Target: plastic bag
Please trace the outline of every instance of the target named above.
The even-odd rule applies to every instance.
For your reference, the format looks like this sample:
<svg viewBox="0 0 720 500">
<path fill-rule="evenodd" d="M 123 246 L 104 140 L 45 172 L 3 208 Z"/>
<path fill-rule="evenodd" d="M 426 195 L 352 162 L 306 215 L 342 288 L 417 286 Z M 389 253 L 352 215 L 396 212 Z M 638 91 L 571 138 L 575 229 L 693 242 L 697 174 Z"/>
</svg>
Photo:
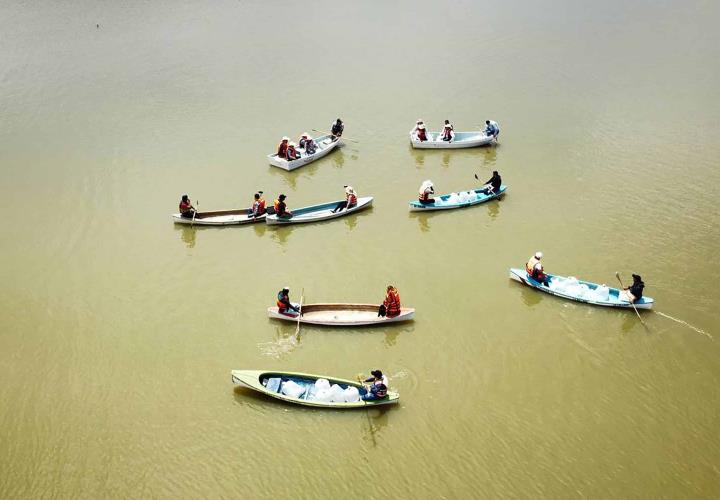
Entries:
<svg viewBox="0 0 720 500">
<path fill-rule="evenodd" d="M 289 397 L 298 398 L 305 392 L 305 388 L 291 380 L 283 382 L 281 392 Z"/>
<path fill-rule="evenodd" d="M 316 380 L 315 385 L 315 386 L 318 391 L 324 389 L 329 390 L 331 386 L 330 385 L 329 381 L 326 379 L 321 378 Z"/>
<path fill-rule="evenodd" d="M 596 300 L 601 301 L 605 301 L 609 300 L 609 288 L 604 285 L 600 285 L 596 287 L 595 292 Z"/>
<path fill-rule="evenodd" d="M 331 400 L 334 402 L 343 402 L 345 401 L 344 396 L 344 390 L 337 384 L 333 384 L 330 389 L 330 391 L 332 398 Z"/>
<path fill-rule="evenodd" d="M 357 402 L 360 398 L 359 391 L 356 387 L 350 386 L 343 391 L 344 401 L 349 402 Z"/>
<path fill-rule="evenodd" d="M 330 389 L 321 389 L 316 393 L 312 399 L 312 400 L 320 402 L 331 402 L 332 398 L 332 395 Z"/>
</svg>

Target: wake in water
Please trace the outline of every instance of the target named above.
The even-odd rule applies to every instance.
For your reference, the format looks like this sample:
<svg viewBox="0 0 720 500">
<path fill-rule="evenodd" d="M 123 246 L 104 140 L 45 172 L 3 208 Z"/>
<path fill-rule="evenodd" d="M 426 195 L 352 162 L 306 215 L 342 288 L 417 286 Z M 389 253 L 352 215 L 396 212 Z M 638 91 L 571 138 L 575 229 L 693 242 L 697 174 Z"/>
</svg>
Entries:
<svg viewBox="0 0 720 500">
<path fill-rule="evenodd" d="M 655 313 L 660 315 L 666 318 L 674 321 L 680 324 L 684 325 L 698 333 L 699 333 L 711 339 L 711 341 L 714 337 L 703 330 L 696 327 L 688 323 L 687 322 L 663 313 L 658 311 L 654 311 Z"/>
</svg>

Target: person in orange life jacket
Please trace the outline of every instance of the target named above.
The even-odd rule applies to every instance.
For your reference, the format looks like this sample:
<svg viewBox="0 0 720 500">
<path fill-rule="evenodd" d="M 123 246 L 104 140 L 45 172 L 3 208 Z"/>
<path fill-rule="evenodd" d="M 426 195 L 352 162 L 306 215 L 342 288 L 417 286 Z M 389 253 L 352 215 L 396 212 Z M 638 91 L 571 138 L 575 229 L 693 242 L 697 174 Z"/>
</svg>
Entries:
<svg viewBox="0 0 720 500">
<path fill-rule="evenodd" d="M 281 142 L 278 147 L 277 154 L 278 157 L 283 159 L 287 159 L 287 154 L 289 138 L 290 137 L 284 136 L 281 141 Z"/>
<path fill-rule="evenodd" d="M 399 316 L 401 312 L 401 306 L 399 293 L 395 287 L 391 285 L 388 285 L 385 299 L 379 308 L 378 316 L 391 318 Z"/>
<path fill-rule="evenodd" d="M 434 198 L 430 196 L 434 194 L 434 186 L 431 180 L 425 180 L 421 185 L 418 192 L 419 194 L 418 200 L 419 198 L 420 203 L 425 204 L 431 204 L 435 202 Z"/>
<path fill-rule="evenodd" d="M 621 290 L 619 295 L 619 299 L 629 302 L 634 303 L 642 298 L 644 287 L 644 283 L 641 278 L 641 276 L 636 274 L 632 274 L 633 282 L 631 286 Z"/>
<path fill-rule="evenodd" d="M 249 217 L 258 217 L 266 213 L 266 207 L 265 209 L 266 204 L 265 199 L 262 197 L 263 191 L 258 191 L 254 196 L 254 200 L 252 206 L 249 210 Z"/>
<path fill-rule="evenodd" d="M 287 148 L 287 160 L 290 161 L 297 159 L 301 157 L 299 152 L 296 149 L 296 144 L 293 142 L 289 142 Z"/>
<path fill-rule="evenodd" d="M 331 126 L 331 130 L 332 140 L 334 141 L 338 139 L 338 138 L 342 136 L 344 129 L 344 125 L 341 119 L 339 117 L 336 122 Z"/>
<path fill-rule="evenodd" d="M 293 214 L 289 211 L 287 209 L 285 202 L 286 197 L 284 194 L 280 194 L 277 200 L 275 200 L 274 205 L 275 214 L 279 217 L 288 218 L 292 217 Z"/>
<path fill-rule="evenodd" d="M 492 177 L 487 181 L 483 187 L 487 194 L 492 194 L 499 193 L 502 182 L 501 176 L 499 175 L 498 171 L 493 171 Z"/>
<path fill-rule="evenodd" d="M 189 198 L 187 194 L 182 196 L 181 201 L 179 204 L 179 209 L 181 217 L 188 218 L 192 219 L 196 211 L 195 207 L 191 204 L 191 200 Z"/>
<path fill-rule="evenodd" d="M 442 140 L 445 141 L 450 141 L 453 139 L 453 135 L 454 127 L 450 124 L 449 120 L 445 120 L 445 122 L 442 134 Z"/>
<path fill-rule="evenodd" d="M 307 141 L 308 137 L 308 133 L 306 132 L 302 134 L 300 140 L 299 138 L 298 144 L 299 148 L 305 148 L 305 144 Z"/>
<path fill-rule="evenodd" d="M 311 136 L 308 135 L 304 146 L 306 155 L 311 155 L 315 153 L 317 148 L 317 145 Z"/>
<path fill-rule="evenodd" d="M 357 204 L 357 197 L 353 187 L 346 185 L 343 187 L 345 188 L 346 200 L 338 204 L 332 211 L 333 214 L 344 209 L 349 209 L 355 207 Z"/>
<path fill-rule="evenodd" d="M 279 313 L 287 315 L 294 316 L 294 315 L 290 313 L 290 310 L 300 313 L 300 309 L 291 303 L 289 297 L 289 291 L 290 291 L 288 287 L 283 287 L 283 289 L 278 292 L 276 305 L 277 305 Z"/>
<path fill-rule="evenodd" d="M 526 264 L 526 270 L 527 274 L 535 280 L 541 283 L 546 286 L 550 285 L 549 284 L 549 280 L 547 276 L 544 272 L 543 266 L 540 261 L 543 256 L 542 252 L 538 251 L 529 260 Z"/>
</svg>

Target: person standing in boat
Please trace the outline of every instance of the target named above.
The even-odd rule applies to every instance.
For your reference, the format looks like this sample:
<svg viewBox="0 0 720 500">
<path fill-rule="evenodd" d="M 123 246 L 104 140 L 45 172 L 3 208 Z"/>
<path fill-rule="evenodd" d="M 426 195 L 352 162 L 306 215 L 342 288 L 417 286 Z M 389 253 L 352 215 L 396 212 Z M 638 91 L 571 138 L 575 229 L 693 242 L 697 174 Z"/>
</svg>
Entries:
<svg viewBox="0 0 720 500">
<path fill-rule="evenodd" d="M 445 121 L 443 130 L 442 135 L 442 140 L 448 142 L 452 141 L 452 140 L 454 136 L 454 128 L 452 124 L 450 124 L 449 120 L 446 119 Z"/>
<path fill-rule="evenodd" d="M 277 300 L 276 304 L 278 308 L 279 314 L 284 314 L 290 316 L 294 316 L 300 313 L 300 309 L 292 304 L 290 301 L 289 296 L 290 289 L 288 287 L 284 287 L 277 293 Z M 297 314 L 290 313 L 291 310 Z"/>
<path fill-rule="evenodd" d="M 179 209 L 181 217 L 188 218 L 192 219 L 196 211 L 195 207 L 192 204 L 187 194 L 183 195 L 179 204 Z"/>
<path fill-rule="evenodd" d="M 332 124 L 331 130 L 332 140 L 334 141 L 338 139 L 342 136 L 344 129 L 344 125 L 341 119 L 339 117 L 333 125 Z"/>
<path fill-rule="evenodd" d="M 283 159 L 287 159 L 287 154 L 289 138 L 290 137 L 284 136 L 281 141 L 281 142 L 278 147 L 277 154 L 278 157 Z"/>
<path fill-rule="evenodd" d="M 302 134 L 301 137 L 298 142 L 298 146 L 301 148 L 305 148 L 305 145 L 307 141 L 308 137 L 308 133 L 306 132 Z"/>
<path fill-rule="evenodd" d="M 317 148 L 317 145 L 311 136 L 308 135 L 305 142 L 304 147 L 306 155 L 311 155 L 315 153 Z"/>
<path fill-rule="evenodd" d="M 291 218 L 293 214 L 287 210 L 287 206 L 285 203 L 286 196 L 284 194 L 280 194 L 277 200 L 275 200 L 274 205 L 275 214 L 280 218 Z"/>
<path fill-rule="evenodd" d="M 254 200 L 251 208 L 249 212 L 249 216 L 255 218 L 265 214 L 266 210 L 266 203 L 264 198 L 262 197 L 263 191 L 258 191 L 254 196 Z"/>
<path fill-rule="evenodd" d="M 544 268 L 540 262 L 543 256 L 542 252 L 538 251 L 529 260 L 526 264 L 526 270 L 527 274 L 535 280 L 541 283 L 546 286 L 549 286 L 549 280 L 547 276 L 544 272 Z"/>
<path fill-rule="evenodd" d="M 357 197 L 353 187 L 348 185 L 344 186 L 345 190 L 346 200 L 338 204 L 332 211 L 333 214 L 344 209 L 351 209 L 357 205 Z"/>
<path fill-rule="evenodd" d="M 492 177 L 487 181 L 483 187 L 487 194 L 496 194 L 500 192 L 500 188 L 502 184 L 502 180 L 500 175 L 499 175 L 498 171 L 493 171 Z"/>
<path fill-rule="evenodd" d="M 385 299 L 379 309 L 378 316 L 391 318 L 399 316 L 401 312 L 401 306 L 399 293 L 393 285 L 388 285 Z"/>
<path fill-rule="evenodd" d="M 287 150 L 286 157 L 288 161 L 290 161 L 298 159 L 302 156 L 300 154 L 296 149 L 296 144 L 292 141 L 287 144 Z"/>
<path fill-rule="evenodd" d="M 619 298 L 621 300 L 629 302 L 634 303 L 641 299 L 643 294 L 644 287 L 644 283 L 641 278 L 641 276 L 636 274 L 632 274 L 633 282 L 631 286 L 624 289 L 620 291 Z"/>
<path fill-rule="evenodd" d="M 500 129 L 498 123 L 492 120 L 486 120 L 486 127 L 484 132 L 488 136 L 492 136 L 497 142 L 497 138 L 500 132 Z"/>
<path fill-rule="evenodd" d="M 425 180 L 421 185 L 419 189 L 419 198 L 420 203 L 425 204 L 431 204 L 435 202 L 434 198 L 431 197 L 434 193 L 434 186 L 431 180 Z"/>
</svg>

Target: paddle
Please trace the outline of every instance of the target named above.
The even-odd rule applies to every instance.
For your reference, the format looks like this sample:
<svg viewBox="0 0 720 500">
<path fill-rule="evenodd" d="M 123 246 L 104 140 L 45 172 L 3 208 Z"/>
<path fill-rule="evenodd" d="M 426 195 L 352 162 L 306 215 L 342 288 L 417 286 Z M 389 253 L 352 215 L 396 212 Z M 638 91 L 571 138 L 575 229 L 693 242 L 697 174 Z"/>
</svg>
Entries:
<svg viewBox="0 0 720 500">
<path fill-rule="evenodd" d="M 303 288 L 301 293 L 301 297 L 299 306 L 296 330 L 295 334 L 296 338 L 296 340 L 299 340 L 300 325 L 300 321 L 302 313 L 302 305 L 304 297 L 304 288 Z"/>
<path fill-rule="evenodd" d="M 312 130 L 319 133 L 329 135 L 333 135 L 333 134 L 319 130 L 313 128 Z M 341 137 L 342 139 L 357 143 L 359 143 L 359 141 L 342 136 Z"/>
<path fill-rule="evenodd" d="M 633 302 L 630 302 L 630 303 L 643 326 L 647 327 L 639 314 L 639 313 L 636 307 Z M 619 272 L 616 271 L 615 274 L 621 286 L 621 290 L 625 288 L 620 277 Z"/>
<path fill-rule="evenodd" d="M 198 210 L 197 209 L 196 207 L 193 207 L 194 209 L 193 215 L 191 223 L 191 228 L 194 224 L 194 221 Z M 197 199 L 195 204 L 199 206 L 199 202 Z"/>
<path fill-rule="evenodd" d="M 378 446 L 377 445 L 376 440 L 374 434 L 374 429 L 369 413 L 369 407 L 366 411 L 366 415 L 368 422 L 370 433 L 373 443 L 374 447 Z M 357 381 L 364 386 L 364 381 L 362 377 L 362 375 L 357 375 Z M 368 406 L 366 402 L 366 409 L 367 407 Z"/>
</svg>

